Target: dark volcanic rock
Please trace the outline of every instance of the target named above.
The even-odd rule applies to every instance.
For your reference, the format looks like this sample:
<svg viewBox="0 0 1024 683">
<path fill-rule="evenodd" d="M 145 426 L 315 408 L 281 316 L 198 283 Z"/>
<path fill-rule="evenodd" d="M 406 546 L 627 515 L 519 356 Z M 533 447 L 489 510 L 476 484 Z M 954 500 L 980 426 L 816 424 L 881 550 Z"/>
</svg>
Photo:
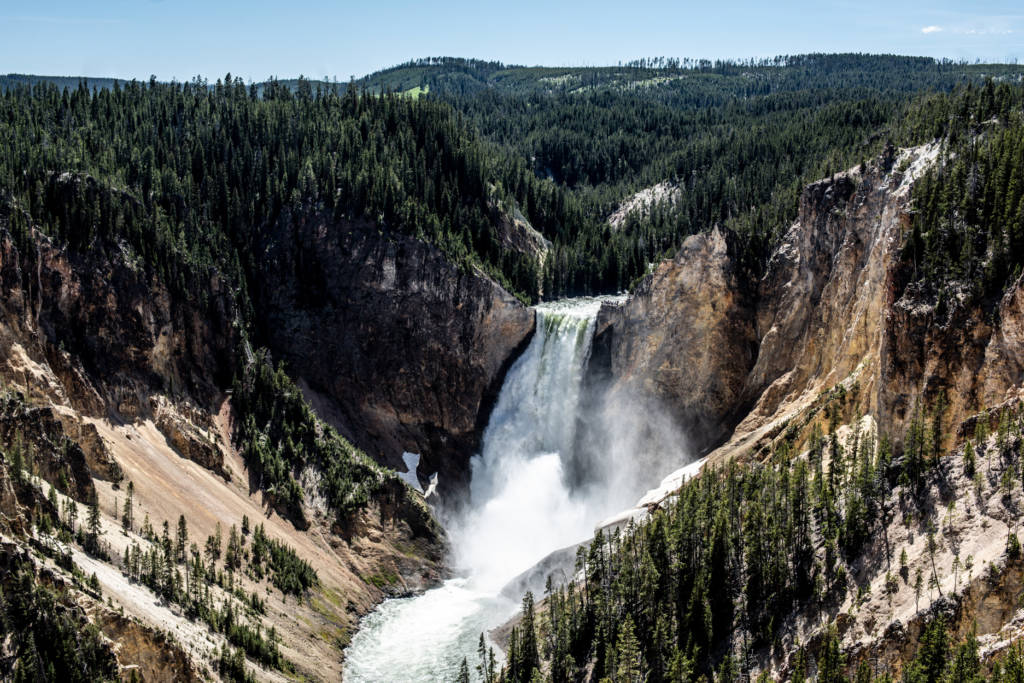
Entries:
<svg viewBox="0 0 1024 683">
<path fill-rule="evenodd" d="M 441 472 L 441 487 L 458 487 L 468 476 L 468 458 L 473 454 L 508 365 L 528 341 L 534 327 L 534 314 L 485 275 L 453 266 L 438 249 L 406 236 L 381 233 L 377 227 L 363 223 L 339 223 L 317 216 L 284 217 L 275 228 L 264 262 L 265 275 L 256 296 L 266 341 L 278 359 L 313 392 L 318 411 L 350 439 L 380 461 L 402 470 L 402 451 L 421 453 L 420 473 Z"/>
</svg>

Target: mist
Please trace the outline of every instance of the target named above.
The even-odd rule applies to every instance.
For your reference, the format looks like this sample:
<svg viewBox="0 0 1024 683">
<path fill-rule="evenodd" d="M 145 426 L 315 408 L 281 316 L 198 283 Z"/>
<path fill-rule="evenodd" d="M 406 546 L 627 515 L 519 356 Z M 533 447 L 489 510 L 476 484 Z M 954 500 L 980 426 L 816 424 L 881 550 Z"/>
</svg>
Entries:
<svg viewBox="0 0 1024 683">
<path fill-rule="evenodd" d="M 538 330 L 531 343 L 509 371 L 484 435 L 481 455 L 472 459 L 471 500 L 445 522 L 452 540 L 454 565 L 480 590 L 495 591 L 554 551 L 591 539 L 596 525 L 608 516 L 633 507 L 647 490 L 658 485 L 663 477 L 691 460 L 685 437 L 655 400 L 612 387 L 607 378 L 595 379 L 587 374 L 600 299 L 582 299 L 537 306 Z"/>
<path fill-rule="evenodd" d="M 690 460 L 684 437 L 656 402 L 615 387 L 605 373 L 589 371 L 596 317 L 604 299 L 571 299 L 537 306 L 537 330 L 528 347 L 509 369 L 483 436 L 481 453 L 473 458 L 469 499 L 454 509 L 438 511 L 452 544 L 451 563 L 459 576 L 419 596 L 390 600 L 364 619 L 347 652 L 346 681 L 425 680 L 456 677 L 463 656 L 473 656 L 479 637 L 513 617 L 525 590 L 542 591 L 548 573 L 558 581 L 572 577 L 573 552 L 557 553 L 539 568 L 534 566 L 556 551 L 591 540 L 596 525 L 614 514 L 632 509 L 642 495 Z"/>
</svg>

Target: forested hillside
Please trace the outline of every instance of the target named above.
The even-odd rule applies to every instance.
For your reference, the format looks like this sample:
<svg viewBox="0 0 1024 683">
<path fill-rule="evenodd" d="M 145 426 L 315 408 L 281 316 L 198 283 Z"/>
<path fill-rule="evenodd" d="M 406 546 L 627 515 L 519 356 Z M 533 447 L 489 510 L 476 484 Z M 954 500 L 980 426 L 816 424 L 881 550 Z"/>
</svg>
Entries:
<svg viewBox="0 0 1024 683">
<path fill-rule="evenodd" d="M 908 280 L 945 299 L 962 289 L 969 297 L 994 301 L 1019 277 L 1024 261 L 1024 126 L 1024 87 L 1004 85 L 995 86 L 990 82 L 981 87 L 967 87 L 952 97 L 934 96 L 920 100 L 902 122 L 902 138 L 907 141 L 943 140 L 940 162 L 915 189 L 915 210 L 912 235 L 907 245 Z"/>
<path fill-rule="evenodd" d="M 20 240 L 31 219 L 74 248 L 88 247 L 95 239 L 126 239 L 143 263 L 183 290 L 193 291 L 196 273 L 215 266 L 241 286 L 260 247 L 261 229 L 275 221 L 284 207 L 312 203 L 339 217 L 369 217 L 383 228 L 421 237 L 439 245 L 454 261 L 481 264 L 512 289 L 531 293 L 536 289 L 530 263 L 499 249 L 494 233 L 489 184 L 496 159 L 446 106 L 396 97 L 378 97 L 349 90 L 344 93 L 268 87 L 261 94 L 229 78 L 212 89 L 198 82 L 179 85 L 130 83 L 107 90 L 60 90 L 48 84 L 11 89 L 2 97 L 4 136 L 9 140 L 0 163 L 5 204 L 13 208 L 12 224 Z M 100 185 L 93 191 L 79 186 L 71 193 L 61 180 L 64 173 L 91 175 Z M 541 209 L 555 216 L 558 192 L 552 187 Z M 521 182 L 524 190 L 539 182 L 528 177 Z"/>
<path fill-rule="evenodd" d="M 587 69 L 525 68 L 471 60 L 437 59 L 414 62 L 369 76 L 361 82 L 376 90 L 427 90 L 430 98 L 449 102 L 490 139 L 528 159 L 533 172 L 571 189 L 591 220 L 584 224 L 541 229 L 556 244 L 544 271 L 544 291 L 549 296 L 623 290 L 655 260 L 677 249 L 686 236 L 720 223 L 741 235 L 749 264 L 755 274 L 762 268 L 780 229 L 795 217 L 797 198 L 802 185 L 876 155 L 906 114 L 915 93 L 946 90 L 987 79 L 1017 81 L 1023 71 L 1013 66 L 971 65 L 920 58 L 855 55 L 807 55 L 752 62 L 641 60 L 625 66 Z M 635 212 L 622 230 L 610 229 L 604 220 L 629 194 L 665 181 L 678 191 L 648 212 Z"/>
<path fill-rule="evenodd" d="M 876 358 L 854 335 L 844 338 L 841 348 L 858 347 L 854 372 L 801 408 L 797 389 L 782 381 L 796 407 L 731 453 L 735 458 L 704 472 L 656 505 L 646 522 L 603 532 L 577 554 L 575 579 L 566 585 L 549 585 L 544 601 L 524 600 L 524 617 L 512 634 L 504 681 L 529 681 L 536 670 L 551 680 L 671 681 L 772 679 L 834 681 L 1020 681 L 1024 656 L 1013 628 L 978 642 L 977 623 L 993 625 L 1004 578 L 1014 585 L 1021 566 L 1018 520 L 1022 490 L 1020 375 L 1011 372 L 990 403 L 957 372 L 988 377 L 995 350 L 990 344 L 984 360 L 970 361 L 970 335 L 1015 327 L 1024 251 L 1020 242 L 1024 226 L 1024 86 L 988 83 L 917 99 L 899 118 L 892 137 L 905 142 L 932 141 L 921 176 L 901 189 L 911 158 L 897 164 L 893 151 L 807 189 L 804 212 L 789 236 L 827 244 L 829 227 L 861 221 L 869 229 L 852 240 L 870 249 L 871 231 L 887 219 L 865 199 L 868 186 L 905 203 L 884 284 L 883 318 L 895 310 L 916 310 L 923 321 L 920 331 L 900 322 L 879 339 L 887 358 Z M 891 363 L 909 382 L 873 387 L 869 367 Z M 774 257 L 777 264 L 808 258 L 790 241 Z M 779 283 L 770 272 L 760 290 L 770 297 L 795 283 Z M 898 421 L 878 407 L 889 396 L 900 405 Z M 838 295 L 832 282 L 815 292 L 824 300 Z M 840 273 L 844 253 L 835 251 L 828 269 Z M 877 629 L 858 641 L 859 619 Z M 851 201 L 814 204 L 846 191 Z M 833 336 L 826 323 L 811 335 L 817 339 Z M 1010 613 L 1018 608 L 1019 591 L 1010 588 Z M 819 210 L 831 214 L 824 224 L 810 220 Z M 768 337 L 787 333 L 763 322 Z M 878 265 L 861 262 L 858 277 Z M 853 314 L 851 326 L 873 325 Z"/>
<path fill-rule="evenodd" d="M 916 95 L 989 79 L 1016 81 L 1024 70 L 1007 65 L 971 65 L 918 58 L 856 55 L 810 55 L 753 62 L 642 60 L 625 66 L 582 69 L 530 68 L 447 58 L 420 60 L 374 74 L 346 86 L 302 79 L 245 85 L 229 76 L 212 84 L 197 80 L 184 84 L 136 83 L 61 90 L 33 77 L 7 77 L 3 124 L 14 143 L 3 157 L 4 191 L 57 234 L 83 244 L 122 220 L 131 233 L 139 212 L 156 228 L 146 245 L 132 241 L 153 266 L 175 269 L 172 281 L 184 285 L 191 277 L 185 271 L 219 261 L 224 271 L 253 270 L 249 255 L 258 249 L 261 226 L 271 225 L 284 207 L 314 202 L 339 217 L 367 217 L 386 228 L 429 240 L 458 262 L 477 264 L 525 299 L 623 290 L 689 235 L 722 224 L 740 234 L 751 272 L 760 272 L 781 227 L 793 218 L 802 185 L 876 155 L 898 129 Z M 84 199 L 55 195 L 53 172 L 91 173 L 103 184 L 126 191 L 90 220 Z M 541 264 L 535 255 L 503 249 L 494 225 L 517 210 L 554 245 Z M 648 211 L 634 211 L 618 229 L 605 218 L 635 191 L 664 182 L 673 190 Z M 83 212 L 90 230 L 71 229 L 67 223 Z M 922 142 L 928 130 L 900 142 Z M 169 250 L 183 255 L 175 267 Z"/>
</svg>

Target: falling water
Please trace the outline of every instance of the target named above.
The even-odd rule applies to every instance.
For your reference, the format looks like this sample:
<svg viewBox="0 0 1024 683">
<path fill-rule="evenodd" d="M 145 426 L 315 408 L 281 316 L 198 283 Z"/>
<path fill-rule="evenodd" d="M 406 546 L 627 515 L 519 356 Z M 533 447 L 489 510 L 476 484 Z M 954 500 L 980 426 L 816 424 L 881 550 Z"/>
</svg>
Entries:
<svg viewBox="0 0 1024 683">
<path fill-rule="evenodd" d="M 500 595 L 501 587 L 552 551 L 590 538 L 595 522 L 634 501 L 636 491 L 582 495 L 569 487 L 562 468 L 573 447 L 583 373 L 590 353 L 594 322 L 601 303 L 599 299 L 576 299 L 537 306 L 537 331 L 527 349 L 509 370 L 483 438 L 482 454 L 473 458 L 470 501 L 461 517 L 446 522 L 453 546 L 453 563 L 461 576 L 417 597 L 389 600 L 363 620 L 347 652 L 345 679 L 349 681 L 429 681 L 454 679 L 464 656 L 474 665 L 479 635 L 513 616 L 518 604 Z"/>
</svg>

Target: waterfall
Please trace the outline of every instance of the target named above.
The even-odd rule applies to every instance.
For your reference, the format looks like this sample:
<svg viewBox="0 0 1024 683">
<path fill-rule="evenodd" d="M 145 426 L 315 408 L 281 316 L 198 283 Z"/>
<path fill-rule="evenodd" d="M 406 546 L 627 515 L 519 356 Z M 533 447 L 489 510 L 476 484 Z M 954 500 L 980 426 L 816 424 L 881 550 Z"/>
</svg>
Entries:
<svg viewBox="0 0 1024 683">
<path fill-rule="evenodd" d="M 473 458 L 469 503 L 458 518 L 445 520 L 453 545 L 453 563 L 461 576 L 418 597 L 390 600 L 364 619 L 347 652 L 345 679 L 349 681 L 451 680 L 465 656 L 473 667 L 479 634 L 502 623 L 514 614 L 518 604 L 498 594 L 504 584 L 552 551 L 590 538 L 594 524 L 621 504 L 607 495 L 584 495 L 571 489 L 564 474 L 574 443 L 582 380 L 589 355 L 600 299 L 576 299 L 536 306 L 537 330 L 530 344 L 508 372 L 483 437 L 480 455 Z"/>
<path fill-rule="evenodd" d="M 582 379 L 590 351 L 594 323 L 601 301 L 588 298 L 537 306 L 537 332 L 525 352 L 509 370 L 483 437 L 482 453 L 472 461 L 470 505 L 464 518 L 449 524 L 457 568 L 466 570 L 478 586 L 496 590 L 551 551 L 583 540 L 592 532 L 594 521 L 582 501 L 574 499 L 563 472 L 573 447 Z"/>
</svg>

